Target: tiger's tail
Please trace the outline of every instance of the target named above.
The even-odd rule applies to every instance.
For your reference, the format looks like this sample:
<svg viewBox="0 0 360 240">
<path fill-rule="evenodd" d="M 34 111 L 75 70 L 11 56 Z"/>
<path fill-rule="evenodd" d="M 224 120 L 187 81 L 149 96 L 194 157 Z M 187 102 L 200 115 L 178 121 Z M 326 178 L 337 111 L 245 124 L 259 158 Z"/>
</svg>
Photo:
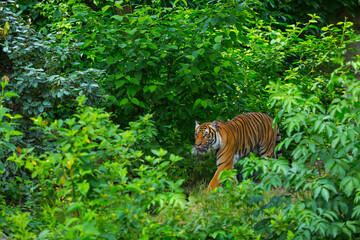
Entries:
<svg viewBox="0 0 360 240">
<path fill-rule="evenodd" d="M 278 126 L 277 128 L 277 132 L 276 139 L 275 148 L 281 141 L 281 137 Z M 282 151 L 280 147 L 278 150 L 277 148 L 276 157 L 278 158 L 282 157 Z"/>
</svg>

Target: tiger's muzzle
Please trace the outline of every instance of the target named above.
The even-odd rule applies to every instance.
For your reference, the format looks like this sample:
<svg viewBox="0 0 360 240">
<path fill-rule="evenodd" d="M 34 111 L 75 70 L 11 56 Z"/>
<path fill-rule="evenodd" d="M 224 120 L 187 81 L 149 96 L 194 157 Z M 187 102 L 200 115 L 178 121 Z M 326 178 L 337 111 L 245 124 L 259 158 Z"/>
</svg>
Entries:
<svg viewBox="0 0 360 240">
<path fill-rule="evenodd" d="M 209 146 L 205 146 L 197 145 L 195 147 L 197 151 L 201 154 L 205 154 L 209 149 Z"/>
</svg>

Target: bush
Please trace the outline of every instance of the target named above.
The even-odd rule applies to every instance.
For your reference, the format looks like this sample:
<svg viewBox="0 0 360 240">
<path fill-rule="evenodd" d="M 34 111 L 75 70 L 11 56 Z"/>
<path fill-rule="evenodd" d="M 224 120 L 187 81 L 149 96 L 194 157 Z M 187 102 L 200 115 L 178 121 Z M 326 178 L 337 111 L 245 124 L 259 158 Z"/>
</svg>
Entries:
<svg viewBox="0 0 360 240">
<path fill-rule="evenodd" d="M 193 122 L 187 119 L 217 119 L 226 116 L 234 116 L 243 110 L 243 100 L 237 96 L 235 83 L 240 80 L 242 75 L 237 67 L 236 56 L 232 49 L 240 47 L 246 39 L 242 31 L 242 25 L 251 13 L 247 5 L 243 3 L 233 5 L 233 1 L 210 5 L 205 9 L 186 9 L 179 6 L 172 8 L 159 8 L 147 6 L 135 8 L 134 13 L 122 16 L 112 14 L 114 7 L 122 7 L 116 4 L 104 7 L 102 12 L 95 12 L 83 6 L 77 8 L 71 21 L 79 24 L 86 23 L 84 27 L 76 31 L 76 38 L 84 43 L 82 51 L 90 59 L 94 61 L 92 66 L 106 70 L 109 76 L 101 83 L 107 94 L 107 107 L 124 121 L 132 120 L 135 116 L 150 112 L 154 114 L 154 118 L 161 137 L 160 142 L 172 143 L 168 136 L 181 131 L 179 138 L 183 141 L 193 135 Z M 231 101 L 231 107 L 226 104 Z"/>
<path fill-rule="evenodd" d="M 78 45 L 69 39 L 59 39 L 55 33 L 46 34 L 37 32 L 32 28 L 31 22 L 27 22 L 19 16 L 21 11 L 21 6 L 16 5 L 14 1 L 0 2 L 0 26 L 7 26 L 6 35 L 0 37 L 1 54 L 0 62 L 5 62 L 4 67 L 0 67 L 0 76 L 6 75 L 8 83 L 7 88 L 17 93 L 18 98 L 5 98 L 2 104 L 16 116 L 23 116 L 20 124 L 14 126 L 15 130 L 24 134 L 12 138 L 12 147 L 2 148 L 0 152 L 0 161 L 5 171 L 1 176 L 2 185 L 7 196 L 7 201 L 20 203 L 24 201 L 25 196 L 21 194 L 19 179 L 27 180 L 31 179 L 26 172 L 19 169 L 13 163 L 4 161 L 15 149 L 21 153 L 23 147 L 35 147 L 34 151 L 39 152 L 52 149 L 53 145 L 48 140 L 46 145 L 43 144 L 44 136 L 40 131 L 30 130 L 34 126 L 30 118 L 41 115 L 46 119 L 50 119 L 69 116 L 74 113 L 76 106 L 75 100 L 77 96 L 85 94 L 89 97 L 88 104 L 94 104 L 101 101 L 100 91 L 96 79 L 102 76 L 102 71 L 94 69 L 77 69 L 76 57 Z M 31 188 L 31 184 L 25 188 Z"/>
<path fill-rule="evenodd" d="M 7 106 L 13 111 L 22 115 L 24 119 L 20 129 L 25 134 L 21 141 L 16 144 L 21 147 L 25 147 L 31 145 L 41 148 L 42 137 L 38 132 L 28 131 L 32 125 L 30 118 L 35 116 L 42 115 L 47 118 L 56 118 L 70 116 L 76 108 L 75 98 L 83 94 L 88 96 L 89 104 L 94 104 L 99 101 L 100 97 L 99 87 L 96 80 L 101 77 L 102 71 L 94 69 L 78 69 L 76 59 L 77 49 L 80 47 L 69 39 L 63 39 L 59 40 L 56 34 L 52 33 L 45 35 L 33 30 L 31 24 L 19 17 L 19 7 L 12 1 L 5 2 L 0 2 L 2 10 L 0 14 L 0 27 L 7 23 L 10 29 L 6 38 L 0 41 L 0 45 L 4 54 L 11 63 L 11 68 L 8 72 L 0 73 L 0 75 L 6 75 L 10 78 L 8 88 L 11 90 L 15 90 L 19 97 L 15 99 L 11 99 L 6 101 Z"/>
<path fill-rule="evenodd" d="M 175 206 L 184 201 L 184 196 L 178 188 L 181 181 L 174 183 L 162 179 L 170 165 L 178 161 L 179 157 L 170 154 L 169 160 L 165 160 L 166 151 L 162 150 L 153 152 L 158 156 L 142 158 L 143 153 L 133 147 L 134 143 L 140 139 L 149 139 L 152 134 L 152 123 L 147 116 L 137 123 L 132 124 L 132 128 L 126 131 L 122 131 L 108 120 L 110 115 L 101 110 L 83 106 L 84 98 L 79 99 L 80 107 L 72 119 L 56 120 L 51 123 L 45 122 L 40 116 L 34 119 L 34 123 L 44 130 L 46 139 L 56 138 L 57 153 L 46 152 L 38 156 L 32 149 L 24 149 L 24 153 L 18 156 L 14 154 L 9 160 L 16 162 L 19 168 L 23 167 L 30 171 L 32 177 L 39 180 L 37 188 L 40 192 L 37 201 L 37 206 L 31 216 L 42 220 L 38 227 L 43 230 L 39 236 L 54 239 L 52 238 L 74 239 L 76 235 L 85 238 L 103 238 L 102 234 L 107 234 L 115 237 L 139 235 L 150 217 L 149 207 L 160 202 L 161 208 L 171 200 L 171 206 Z M 6 221 L 10 226 L 3 225 L 4 232 L 8 235 L 16 237 L 17 231 L 15 220 L 6 215 Z M 122 226 L 123 231 L 116 226 Z M 102 209 L 99 213 L 98 209 Z"/>
<path fill-rule="evenodd" d="M 6 201 L 10 205 L 22 205 L 24 199 L 30 202 L 33 198 L 30 192 L 31 182 L 26 172 L 22 169 L 18 169 L 15 163 L 6 161 L 0 158 L 0 192 L 1 194 L 0 201 Z M 8 85 L 9 78 L 5 75 L 1 80 L 0 110 L 0 153 L 4 154 L 10 151 L 19 151 L 13 140 L 22 135 L 22 133 L 16 129 L 22 116 L 18 114 L 12 115 L 10 110 L 3 105 L 6 98 L 15 97 L 20 97 L 16 93 L 4 90 Z"/>
<path fill-rule="evenodd" d="M 326 85 L 326 92 L 331 98 L 331 103 L 326 106 L 316 94 L 307 96 L 295 86 L 288 86 L 286 91 L 298 96 L 291 107 L 286 100 L 280 100 L 277 96 L 282 93 L 282 87 L 278 88 L 274 82 L 272 86 L 273 95 L 271 100 L 284 106 L 283 110 L 279 115 L 283 121 L 289 135 L 282 144 L 286 148 L 292 141 L 298 145 L 292 152 L 293 158 L 297 161 L 297 165 L 288 173 L 284 183 L 286 187 L 296 186 L 295 190 L 311 191 L 314 197 L 305 201 L 304 211 L 308 211 L 310 221 L 301 228 L 296 228 L 295 236 L 301 236 L 305 237 L 309 234 L 320 239 L 325 237 L 342 238 L 352 237 L 358 235 L 358 206 L 357 191 L 359 184 L 358 164 L 360 143 L 359 138 L 360 130 L 357 125 L 360 120 L 358 116 L 359 108 L 359 100 L 358 95 L 360 87 L 355 77 L 360 61 L 358 60 L 344 63 L 331 74 L 330 80 Z M 346 90 L 338 93 L 337 89 Z"/>
<path fill-rule="evenodd" d="M 152 150 L 153 156 L 144 156 L 141 150 L 137 150 L 135 146 L 139 140 L 146 141 L 151 139 L 154 128 L 149 115 L 132 124 L 129 130 L 121 130 L 109 120 L 110 115 L 102 110 L 82 105 L 86 98 L 82 97 L 79 101 L 78 113 L 69 119 L 45 123 L 40 116 L 33 119 L 35 124 L 44 131 L 46 139 L 56 138 L 57 153 L 48 152 L 38 155 L 31 149 L 24 149 L 24 154 L 15 154 L 8 160 L 15 162 L 19 168 L 24 168 L 30 171 L 32 177 L 38 179 L 38 184 L 35 188 L 39 192 L 36 200 L 32 200 L 32 209 L 21 208 L 22 211 L 12 209 L 5 205 L 0 215 L 0 226 L 8 237 L 26 236 L 30 238 L 49 239 L 129 239 L 138 238 L 147 239 L 169 237 L 188 239 L 212 237 L 218 239 L 237 237 L 245 239 L 255 239 L 256 237 L 243 215 L 239 212 L 239 218 L 231 218 L 234 214 L 229 210 L 235 203 L 240 209 L 244 203 L 249 204 L 248 213 L 255 205 L 252 196 L 261 190 L 253 186 L 249 181 L 238 186 L 235 195 L 231 194 L 233 173 L 224 174 L 224 181 L 229 180 L 229 184 L 225 183 L 226 191 L 220 189 L 221 201 L 232 200 L 215 211 L 207 207 L 202 207 L 200 200 L 193 197 L 188 201 L 180 186 L 184 180 L 171 181 L 168 177 L 169 168 L 182 159 L 162 149 Z M 209 201 L 219 201 L 217 194 L 213 194 Z"/>
<path fill-rule="evenodd" d="M 296 67 L 287 71 L 287 76 L 276 82 L 269 82 L 270 104 L 279 108 L 277 119 L 286 131 L 286 136 L 279 147 L 290 149 L 290 157 L 294 160 L 290 168 L 285 158 L 270 162 L 262 159 L 245 159 L 240 162 L 244 165 L 244 174 L 248 175 L 261 168 L 263 173 L 258 177 L 267 191 L 274 187 L 285 187 L 289 195 L 302 194 L 302 197 L 293 202 L 285 201 L 289 196 L 282 196 L 285 204 L 264 206 L 260 214 L 263 219 L 256 225 L 257 231 L 268 239 L 286 238 L 307 239 L 352 238 L 358 235 L 359 230 L 358 209 L 358 198 L 359 176 L 358 172 L 359 146 L 359 138 L 360 130 L 357 125 L 359 121 L 359 97 L 360 86 L 356 78 L 360 62 L 358 57 L 346 63 L 342 57 L 346 48 L 347 44 L 355 39 L 350 30 L 351 23 L 339 23 L 338 25 L 323 28 L 322 43 L 321 47 L 326 46 L 329 42 L 329 48 L 318 48 L 318 52 L 311 50 L 320 59 L 328 59 L 325 63 L 333 68 L 331 72 L 311 71 L 325 66 L 323 61 L 304 61 L 302 68 Z M 303 74 L 301 69 L 306 69 L 309 64 L 312 70 L 307 74 Z M 312 48 L 310 44 L 318 42 L 308 38 L 308 48 Z M 331 42 L 336 43 L 330 51 Z M 302 81 L 297 80 L 302 76 Z"/>
</svg>

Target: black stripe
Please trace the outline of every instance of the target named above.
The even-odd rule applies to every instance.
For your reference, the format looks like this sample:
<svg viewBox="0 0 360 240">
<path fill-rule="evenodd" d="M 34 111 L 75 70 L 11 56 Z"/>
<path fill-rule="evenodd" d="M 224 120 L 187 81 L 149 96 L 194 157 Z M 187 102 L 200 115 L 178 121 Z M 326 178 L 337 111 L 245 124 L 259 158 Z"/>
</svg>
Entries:
<svg viewBox="0 0 360 240">
<path fill-rule="evenodd" d="M 254 126 L 252 121 L 251 120 L 246 118 L 245 120 L 244 118 L 244 122 L 246 123 L 248 131 L 250 131 L 248 138 L 248 143 L 250 143 L 249 146 L 252 150 L 253 149 L 256 141 L 258 140 L 256 139 L 258 134 L 257 133 L 259 132 L 255 132 L 253 128 L 253 126 Z"/>
<path fill-rule="evenodd" d="M 227 166 L 232 162 L 228 160 L 232 158 L 231 157 L 229 158 L 223 162 L 217 165 L 218 167 L 227 162 L 229 163 L 226 165 L 225 164 L 225 168 Z"/>
</svg>

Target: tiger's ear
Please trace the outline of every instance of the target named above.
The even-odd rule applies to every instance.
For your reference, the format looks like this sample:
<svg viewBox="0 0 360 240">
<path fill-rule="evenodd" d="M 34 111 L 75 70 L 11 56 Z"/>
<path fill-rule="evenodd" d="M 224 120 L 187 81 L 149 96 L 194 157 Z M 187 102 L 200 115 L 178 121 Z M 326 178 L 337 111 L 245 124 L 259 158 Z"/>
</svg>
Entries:
<svg viewBox="0 0 360 240">
<path fill-rule="evenodd" d="M 218 129 L 219 121 L 216 120 L 212 122 L 212 125 L 217 132 Z"/>
<path fill-rule="evenodd" d="M 196 119 L 195 122 L 195 130 L 200 124 Z"/>
</svg>

